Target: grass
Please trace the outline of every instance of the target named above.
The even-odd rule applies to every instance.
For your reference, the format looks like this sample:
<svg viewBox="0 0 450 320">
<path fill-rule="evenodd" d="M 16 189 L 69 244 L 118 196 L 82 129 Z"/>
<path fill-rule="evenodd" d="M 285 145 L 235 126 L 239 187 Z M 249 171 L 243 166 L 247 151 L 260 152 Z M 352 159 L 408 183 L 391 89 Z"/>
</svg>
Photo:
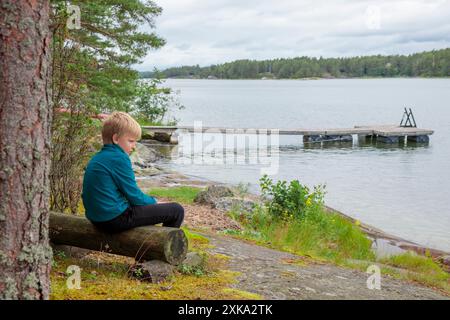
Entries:
<svg viewBox="0 0 450 320">
<path fill-rule="evenodd" d="M 153 188 L 147 193 L 153 196 L 158 197 L 170 198 L 171 200 L 179 202 L 185 204 L 192 204 L 196 196 L 199 192 L 203 190 L 202 188 L 193 187 L 187 186 L 178 186 L 176 187 L 167 187 Z"/>
<path fill-rule="evenodd" d="M 245 238 L 269 245 L 274 248 L 301 255 L 311 256 L 320 260 L 324 260 L 339 263 L 346 259 L 371 260 L 375 258 L 374 254 L 371 250 L 371 242 L 359 228 L 358 226 L 338 215 L 326 213 L 320 206 L 311 207 L 305 219 L 276 219 L 269 215 L 263 208 L 259 208 L 250 214 L 242 214 L 242 212 L 230 212 L 231 216 L 242 224 L 245 229 L 239 234 L 239 232 L 234 232 L 235 235 L 241 235 Z"/>
<path fill-rule="evenodd" d="M 426 256 L 422 256 L 409 252 L 380 260 L 381 263 L 408 271 L 403 274 L 403 278 L 414 281 L 439 289 L 448 295 L 450 294 L 450 275 L 442 269 L 440 265 L 431 258 Z"/>
</svg>

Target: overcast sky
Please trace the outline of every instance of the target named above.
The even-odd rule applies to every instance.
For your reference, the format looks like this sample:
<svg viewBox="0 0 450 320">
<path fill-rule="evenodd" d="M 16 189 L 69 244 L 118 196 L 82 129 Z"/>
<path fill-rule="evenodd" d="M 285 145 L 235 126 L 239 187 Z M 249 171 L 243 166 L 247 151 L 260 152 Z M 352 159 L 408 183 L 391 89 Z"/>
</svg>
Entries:
<svg viewBox="0 0 450 320">
<path fill-rule="evenodd" d="M 164 47 L 148 54 L 143 63 L 134 67 L 140 71 L 151 70 L 155 67 L 162 69 L 167 67 L 198 64 L 202 66 L 227 62 L 239 59 L 252 59 L 256 60 L 302 56 L 329 57 L 336 57 L 379 54 L 406 54 L 450 47 L 450 0 L 264 0 L 155 0 L 157 4 L 163 8 L 163 12 L 156 20 L 156 33 L 167 41 Z"/>
</svg>

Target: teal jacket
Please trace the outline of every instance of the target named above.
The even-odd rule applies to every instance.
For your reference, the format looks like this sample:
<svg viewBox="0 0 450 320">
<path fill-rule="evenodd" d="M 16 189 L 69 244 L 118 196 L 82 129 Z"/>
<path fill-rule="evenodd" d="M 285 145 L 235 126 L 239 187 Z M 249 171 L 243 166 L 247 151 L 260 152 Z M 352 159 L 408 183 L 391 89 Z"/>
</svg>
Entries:
<svg viewBox="0 0 450 320">
<path fill-rule="evenodd" d="M 101 150 L 90 160 L 85 171 L 83 183 L 82 199 L 87 218 L 92 221 L 97 222 L 108 221 L 113 219 L 123 213 L 130 206 L 139 206 L 153 204 L 157 203 L 156 199 L 143 193 L 137 185 L 129 156 L 119 145 L 113 144 L 105 144 Z"/>
</svg>

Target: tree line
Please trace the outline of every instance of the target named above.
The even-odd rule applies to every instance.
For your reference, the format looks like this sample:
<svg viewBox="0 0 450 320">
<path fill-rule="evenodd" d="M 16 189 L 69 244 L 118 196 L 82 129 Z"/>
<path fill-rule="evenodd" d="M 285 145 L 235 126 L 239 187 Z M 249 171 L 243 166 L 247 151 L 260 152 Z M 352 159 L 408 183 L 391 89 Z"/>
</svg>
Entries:
<svg viewBox="0 0 450 320">
<path fill-rule="evenodd" d="M 237 60 L 232 62 L 202 67 L 198 65 L 175 67 L 166 69 L 161 72 L 166 78 L 192 78 L 247 79 L 275 78 L 280 79 L 325 78 L 352 78 L 375 77 L 450 77 L 450 48 L 406 55 L 392 55 L 386 56 L 380 55 L 337 58 L 319 58 L 302 56 L 302 57 L 265 60 Z M 140 72 L 141 78 L 151 78 L 156 74 L 153 72 Z"/>
</svg>

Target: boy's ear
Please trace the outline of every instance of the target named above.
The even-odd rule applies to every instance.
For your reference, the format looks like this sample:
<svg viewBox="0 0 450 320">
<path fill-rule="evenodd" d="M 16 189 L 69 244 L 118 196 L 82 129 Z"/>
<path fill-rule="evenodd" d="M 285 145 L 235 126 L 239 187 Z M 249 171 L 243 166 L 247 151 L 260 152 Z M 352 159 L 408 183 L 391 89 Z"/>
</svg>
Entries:
<svg viewBox="0 0 450 320">
<path fill-rule="evenodd" d="M 114 135 L 113 133 L 112 140 L 113 144 L 116 144 L 118 141 L 118 135 L 116 132 Z"/>
</svg>

